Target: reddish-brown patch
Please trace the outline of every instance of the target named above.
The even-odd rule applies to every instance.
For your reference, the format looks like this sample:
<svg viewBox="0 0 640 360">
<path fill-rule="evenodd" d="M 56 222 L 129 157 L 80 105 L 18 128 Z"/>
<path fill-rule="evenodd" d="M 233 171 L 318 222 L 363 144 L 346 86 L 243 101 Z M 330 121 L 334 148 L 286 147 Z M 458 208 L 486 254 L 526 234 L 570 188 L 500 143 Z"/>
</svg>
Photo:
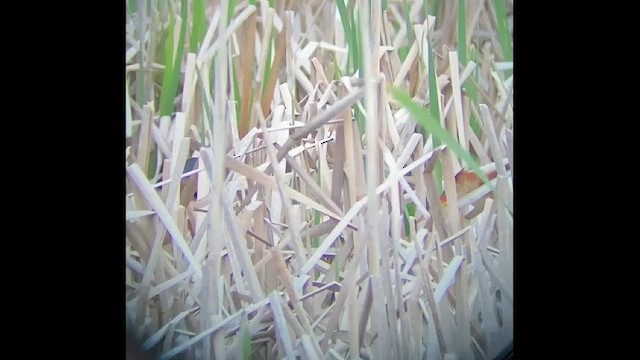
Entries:
<svg viewBox="0 0 640 360">
<path fill-rule="evenodd" d="M 469 170 L 461 169 L 455 176 L 456 186 L 456 190 L 458 198 L 463 196 L 480 187 L 483 183 L 482 179 L 475 173 Z M 497 176 L 497 170 L 493 170 L 486 173 L 487 177 L 491 180 Z M 444 192 L 440 198 L 441 206 L 447 206 L 447 201 L 446 195 Z"/>
</svg>

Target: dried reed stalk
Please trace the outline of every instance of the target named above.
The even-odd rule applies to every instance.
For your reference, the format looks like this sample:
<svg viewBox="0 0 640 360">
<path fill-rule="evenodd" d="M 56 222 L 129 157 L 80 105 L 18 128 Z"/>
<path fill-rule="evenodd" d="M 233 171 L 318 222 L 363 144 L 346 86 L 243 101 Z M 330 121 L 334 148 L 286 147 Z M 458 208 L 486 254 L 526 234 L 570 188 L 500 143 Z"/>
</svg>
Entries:
<svg viewBox="0 0 640 360">
<path fill-rule="evenodd" d="M 445 4 L 439 17 L 425 16 L 423 1 L 388 0 L 386 10 L 378 1 L 345 1 L 341 11 L 333 1 L 266 1 L 257 2 L 206 3 L 201 48 L 185 51 L 174 114 L 160 117 L 152 101 L 154 78 L 143 71 L 167 71 L 152 54 L 173 6 L 128 19 L 125 133 L 130 143 L 126 149 L 126 306 L 130 329 L 143 340 L 143 349 L 160 358 L 311 358 L 451 358 L 488 359 L 496 356 L 512 339 L 513 307 L 513 87 L 512 64 L 502 60 L 492 2 L 467 1 L 467 43 L 479 44 L 474 60 L 461 65 L 455 50 L 457 3 Z M 399 87 L 430 113 L 440 113 L 439 122 L 458 143 L 475 158 L 482 171 L 495 175 L 489 184 L 460 191 L 460 154 L 420 127 L 423 121 L 388 93 L 390 87 Z M 176 19 L 176 30 L 183 21 L 193 30 L 194 15 Z M 435 74 L 430 74 L 429 49 L 434 63 Z"/>
</svg>

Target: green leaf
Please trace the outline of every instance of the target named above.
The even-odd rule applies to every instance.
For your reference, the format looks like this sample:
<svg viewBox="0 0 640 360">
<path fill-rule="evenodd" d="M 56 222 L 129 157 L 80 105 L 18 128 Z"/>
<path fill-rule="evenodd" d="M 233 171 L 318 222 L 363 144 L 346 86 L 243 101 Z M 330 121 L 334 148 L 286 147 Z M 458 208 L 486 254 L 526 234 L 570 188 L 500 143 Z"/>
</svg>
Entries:
<svg viewBox="0 0 640 360">
<path fill-rule="evenodd" d="M 196 64 L 195 68 L 197 75 L 197 83 L 203 96 L 201 98 L 203 106 L 204 112 L 204 118 L 209 124 L 213 124 L 213 115 L 212 102 L 207 99 L 205 87 L 203 81 L 202 73 L 199 66 Z M 200 133 L 200 142 L 204 143 L 205 139 L 204 122 L 201 122 L 201 128 L 199 129 Z"/>
<path fill-rule="evenodd" d="M 352 34 L 351 27 L 345 4 L 343 0 L 336 0 L 336 3 L 340 17 L 343 28 L 343 31 L 345 35 L 345 39 L 349 47 L 351 54 L 351 49 L 353 48 L 352 41 L 353 40 L 351 34 Z M 347 71 L 349 71 L 352 65 L 351 63 L 352 59 L 349 55 L 349 63 L 347 67 Z"/>
<path fill-rule="evenodd" d="M 473 104 L 478 104 L 478 90 L 470 80 L 467 80 L 463 86 L 464 89 Z M 474 132 L 478 138 L 481 138 L 482 128 L 475 116 L 473 112 L 470 115 L 470 124 L 471 128 Z M 472 44 L 469 51 L 470 61 L 476 62 L 476 50 L 475 45 Z M 476 67 L 473 71 L 473 73 L 470 78 L 473 78 L 477 84 L 478 80 L 478 68 Z"/>
<path fill-rule="evenodd" d="M 404 203 L 403 206 L 403 211 L 404 213 L 403 220 L 405 232 L 405 236 L 409 239 L 410 232 L 410 228 L 409 217 L 414 216 L 415 216 L 416 205 L 413 203 Z"/>
<path fill-rule="evenodd" d="M 250 359 L 252 351 L 251 338 L 248 328 L 248 322 L 245 314 L 241 323 L 240 330 L 241 348 L 242 360 L 246 360 Z"/>
<path fill-rule="evenodd" d="M 237 4 L 237 0 L 229 0 L 228 9 L 228 15 L 227 22 L 228 24 L 231 20 L 235 12 L 235 9 Z"/>
<path fill-rule="evenodd" d="M 355 73 L 355 71 L 362 68 L 359 46 L 360 38 L 359 17 L 356 17 L 352 9 L 349 13 L 351 20 L 351 35 L 352 39 L 351 43 L 352 47 L 349 48 L 349 53 L 352 57 L 352 64 L 353 66 L 351 70 L 352 73 Z"/>
<path fill-rule="evenodd" d="M 466 23 L 465 0 L 459 0 L 458 5 L 458 49 L 459 59 L 462 64 L 465 65 L 467 64 L 467 47 L 466 40 L 467 42 Z"/>
<path fill-rule="evenodd" d="M 404 62 L 410 50 L 410 47 L 408 46 L 403 46 L 398 49 L 398 55 L 401 61 Z"/>
<path fill-rule="evenodd" d="M 136 13 L 137 11 L 137 0 L 131 0 L 127 2 L 128 4 L 128 11 L 130 15 Z"/>
<path fill-rule="evenodd" d="M 496 9 L 496 14 L 498 29 L 498 34 L 504 58 L 504 61 L 513 61 L 513 52 L 511 42 L 511 37 L 509 32 L 505 6 L 505 0 L 494 0 L 494 4 Z"/>
<path fill-rule="evenodd" d="M 455 138 L 451 135 L 440 125 L 440 121 L 413 101 L 406 92 L 397 88 L 391 88 L 391 95 L 406 108 L 421 126 L 432 134 L 434 138 L 434 143 L 436 138 L 446 145 L 460 158 L 464 161 L 468 168 L 475 172 L 485 183 L 490 185 L 490 181 L 484 172 L 480 168 L 469 152 L 465 151 Z"/>
<path fill-rule="evenodd" d="M 204 38 L 206 30 L 205 9 L 205 0 L 193 0 L 192 30 L 190 40 L 190 52 L 197 52 Z"/>
<path fill-rule="evenodd" d="M 269 81 L 272 63 L 271 65 L 269 62 L 271 58 L 272 50 L 272 46 L 271 46 L 273 41 L 274 35 L 275 34 L 271 33 L 267 48 L 267 64 L 265 67 L 262 83 L 262 87 L 260 92 L 263 97 L 266 90 L 266 89 L 268 81 Z"/>
<path fill-rule="evenodd" d="M 411 25 L 410 13 L 410 9 L 407 0 L 403 0 L 403 16 L 405 20 L 406 36 L 409 46 L 413 43 L 414 37 L 414 36 Z"/>
<path fill-rule="evenodd" d="M 333 64 L 334 70 L 334 75 L 333 80 L 337 80 L 341 78 L 343 76 L 341 70 L 340 70 L 338 62 L 333 52 L 330 52 L 329 55 L 331 58 Z"/>
<path fill-rule="evenodd" d="M 167 115 L 171 113 L 173 106 L 173 97 L 170 96 L 170 83 L 173 76 L 173 50 L 175 22 L 175 16 L 172 11 L 169 11 L 169 23 L 164 47 L 165 53 L 164 63 L 165 67 L 163 74 L 162 86 L 160 104 L 161 116 Z M 163 110 L 169 108 L 168 112 Z"/>
<path fill-rule="evenodd" d="M 436 66 L 434 58 L 430 40 L 427 43 L 428 69 L 429 85 L 429 90 L 430 112 L 434 118 L 439 119 L 440 117 L 440 110 L 439 105 L 440 101 L 437 90 L 438 85 L 437 81 Z M 439 145 L 434 143 L 434 147 Z"/>
<path fill-rule="evenodd" d="M 160 116 L 170 116 L 174 109 L 174 100 L 177 92 L 180 79 L 180 71 L 184 52 L 184 48 L 186 37 L 188 6 L 187 0 L 181 0 L 181 22 L 179 38 L 175 56 L 173 56 L 173 48 L 175 20 L 172 12 L 169 12 L 170 16 L 169 33 L 165 46 L 165 69 L 162 87 L 161 101 Z"/>
<path fill-rule="evenodd" d="M 436 66 L 431 45 L 430 38 L 427 43 L 428 70 L 429 84 L 430 112 L 432 117 L 436 119 L 440 119 L 440 110 L 439 106 L 440 102 L 437 89 L 437 81 Z M 437 180 L 436 183 L 438 193 L 442 193 L 443 190 L 442 185 L 442 168 L 441 161 L 438 159 L 435 166 L 435 175 Z M 433 144 L 434 148 L 440 145 L 440 141 L 437 137 L 433 137 Z M 423 132 L 426 139 L 427 134 Z"/>
<path fill-rule="evenodd" d="M 240 119 L 241 121 L 240 116 L 241 102 L 239 101 L 241 97 L 241 88 L 240 90 L 241 85 L 238 80 L 237 77 L 236 71 L 232 71 L 233 90 L 235 102 L 236 114 L 236 122 L 239 126 Z M 234 66 L 233 63 L 229 64 L 233 70 Z M 248 94 L 245 96 L 249 96 Z"/>
</svg>

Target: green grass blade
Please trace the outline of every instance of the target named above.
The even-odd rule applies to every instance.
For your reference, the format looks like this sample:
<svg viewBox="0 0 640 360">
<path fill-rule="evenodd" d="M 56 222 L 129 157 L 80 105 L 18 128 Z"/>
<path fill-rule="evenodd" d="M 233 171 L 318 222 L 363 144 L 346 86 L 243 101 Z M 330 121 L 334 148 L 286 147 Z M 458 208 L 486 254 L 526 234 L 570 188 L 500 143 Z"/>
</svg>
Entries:
<svg viewBox="0 0 640 360">
<path fill-rule="evenodd" d="M 237 0 L 230 0 L 229 2 L 228 9 L 228 13 L 227 24 L 229 24 L 235 12 L 236 7 L 237 3 Z"/>
<path fill-rule="evenodd" d="M 467 40 L 466 25 L 466 21 L 465 0 L 459 0 L 458 5 L 458 54 L 460 62 L 464 65 L 468 64 L 467 63 Z"/>
<path fill-rule="evenodd" d="M 205 0 L 193 0 L 192 30 L 190 40 L 190 52 L 197 52 L 201 43 L 202 43 L 206 31 L 205 8 Z"/>
<path fill-rule="evenodd" d="M 358 106 L 354 105 L 354 116 L 357 122 L 360 132 L 359 130 L 360 135 L 364 135 L 366 128 L 366 123 L 363 115 Z"/>
<path fill-rule="evenodd" d="M 404 62 L 410 50 L 410 46 L 403 46 L 398 49 L 398 55 L 401 61 Z"/>
<path fill-rule="evenodd" d="M 173 99 L 170 94 L 170 83 L 173 76 L 173 50 L 175 22 L 175 17 L 172 11 L 169 11 L 169 16 L 170 18 L 164 47 L 165 53 L 164 62 L 165 68 L 163 74 L 161 96 L 160 103 L 161 115 L 163 116 L 171 113 L 173 106 Z M 167 111 L 164 109 L 170 109 Z"/>
<path fill-rule="evenodd" d="M 440 119 L 440 110 L 439 105 L 440 101 L 437 89 L 437 81 L 436 66 L 431 45 L 430 38 L 427 42 L 428 72 L 429 81 L 430 115 L 436 119 Z M 440 159 L 438 159 L 435 166 L 436 184 L 438 193 L 442 193 L 442 167 Z M 440 140 L 434 136 L 432 140 L 434 148 L 440 145 Z M 423 128 L 423 135 L 427 138 L 427 128 Z"/>
<path fill-rule="evenodd" d="M 269 44 L 267 47 L 267 55 L 266 59 L 267 63 L 264 69 L 264 74 L 262 82 L 262 87 L 260 91 L 260 96 L 263 97 L 266 90 L 266 87 L 269 81 L 272 63 L 271 65 L 272 54 L 274 37 L 273 31 L 272 33 L 269 40 Z"/>
<path fill-rule="evenodd" d="M 459 0 L 458 9 L 458 47 L 459 61 L 466 66 L 469 60 L 467 54 L 468 47 L 467 42 L 466 17 L 465 0 Z M 466 95 L 468 95 L 473 104 L 477 104 L 477 89 L 473 86 L 469 86 L 467 80 L 462 86 Z M 475 134 L 479 137 L 482 131 L 480 126 L 473 113 L 470 116 L 470 125 Z M 472 44 L 469 50 L 471 57 L 471 61 L 475 61 L 475 49 Z M 477 68 L 473 70 L 472 77 L 477 80 Z"/>
<path fill-rule="evenodd" d="M 339 67 L 339 65 L 334 53 L 332 52 L 328 55 L 331 57 L 331 61 L 333 62 L 334 71 L 334 75 L 333 80 L 337 80 L 343 76 L 341 71 Z"/>
<path fill-rule="evenodd" d="M 251 358 L 252 351 L 251 338 L 248 327 L 248 321 L 245 313 L 243 315 L 240 332 L 241 346 L 241 354 L 243 360 L 247 360 Z"/>
<path fill-rule="evenodd" d="M 267 50 L 267 64 L 265 67 L 264 74 L 262 82 L 262 87 L 260 91 L 260 96 L 263 97 L 266 90 L 266 87 L 269 81 L 271 69 L 271 64 L 270 62 L 272 58 L 272 53 L 273 49 L 272 49 L 274 41 L 274 32 L 272 32 L 270 36 L 269 43 Z M 274 8 L 275 4 L 275 0 L 269 0 L 268 3 L 270 8 Z"/>
<path fill-rule="evenodd" d="M 439 21 L 439 22 L 441 25 L 444 17 L 440 16 L 441 2 L 442 1 L 436 0 L 432 2 L 429 3 L 432 3 L 432 10 L 431 8 L 432 14 L 434 14 L 436 16 Z"/>
<path fill-rule="evenodd" d="M 405 231 L 405 235 L 408 239 L 409 238 L 410 232 L 410 228 L 409 217 L 414 216 L 415 216 L 416 205 L 413 203 L 404 203 L 403 206 L 403 213 L 404 211 L 403 222 Z"/>
<path fill-rule="evenodd" d="M 204 120 L 201 124 L 199 131 L 200 131 L 200 142 L 204 144 L 206 134 L 205 133 L 204 121 L 206 121 L 211 125 L 213 121 L 213 114 L 212 103 L 208 100 L 206 95 L 205 97 L 206 92 L 204 84 L 202 80 L 203 78 L 199 66 L 196 65 L 195 68 L 197 75 L 197 82 L 201 92 L 202 96 L 201 96 L 204 112 Z"/>
<path fill-rule="evenodd" d="M 127 2 L 128 4 L 128 10 L 130 15 L 136 13 L 137 11 L 137 0 L 132 0 Z"/>
<path fill-rule="evenodd" d="M 349 53 L 352 57 L 352 62 L 353 68 L 351 69 L 352 75 L 357 70 L 362 69 L 362 66 L 359 51 L 359 41 L 360 37 L 359 30 L 359 19 L 355 15 L 353 10 L 348 13 L 351 19 L 352 28 L 351 26 L 352 47 L 349 51 Z"/>
<path fill-rule="evenodd" d="M 412 29 L 410 15 L 410 9 L 407 0 L 403 0 L 403 14 L 405 21 L 406 34 L 409 46 L 413 43 L 414 37 L 414 35 Z"/>
<path fill-rule="evenodd" d="M 468 79 L 463 86 L 466 93 L 469 97 L 471 104 L 478 104 L 478 92 L 476 88 Z M 482 133 L 482 128 L 475 116 L 473 112 L 471 112 L 470 117 L 470 124 L 471 128 L 474 132 L 479 139 Z M 470 61 L 476 62 L 476 49 L 474 45 L 471 45 L 469 53 Z M 478 68 L 475 68 L 471 76 L 478 84 Z"/>
<path fill-rule="evenodd" d="M 360 77 L 363 77 L 363 67 L 362 60 L 359 49 L 360 47 L 360 30 L 359 23 L 360 17 L 356 16 L 356 12 L 354 11 L 355 5 L 355 1 L 351 1 L 348 14 L 351 22 L 351 42 L 352 46 L 350 46 L 349 52 L 352 62 L 352 67 L 349 72 L 350 74 L 354 74 L 358 70 Z M 366 122 L 363 114 L 358 106 L 354 106 L 354 117 L 356 118 L 361 136 L 366 130 Z"/>
<path fill-rule="evenodd" d="M 434 137 L 434 142 L 436 138 L 446 145 L 460 158 L 464 161 L 468 168 L 475 172 L 486 184 L 490 184 L 490 180 L 480 168 L 469 152 L 465 151 L 455 138 L 446 131 L 440 124 L 439 118 L 435 117 L 417 104 L 413 102 L 407 93 L 397 88 L 392 88 L 391 93 L 395 99 L 401 103 L 411 114 L 421 126 L 431 133 Z"/>
<path fill-rule="evenodd" d="M 136 32 L 139 37 L 138 44 L 138 52 L 137 57 L 139 68 L 139 70 L 136 74 L 137 81 L 136 98 L 139 103 L 142 104 L 146 103 L 147 99 L 145 85 L 147 81 L 146 78 L 147 75 L 144 70 L 144 56 L 145 52 L 144 43 L 144 36 L 145 28 L 144 24 L 147 17 L 146 12 L 146 7 L 143 7 L 139 12 L 136 5 L 136 13 L 137 17 Z"/>
<path fill-rule="evenodd" d="M 341 21 L 343 27 L 343 31 L 345 35 L 345 39 L 349 48 L 350 54 L 353 48 L 352 41 L 353 41 L 351 27 L 345 4 L 343 0 L 336 0 L 336 2 Z M 349 54 L 349 62 L 347 66 L 347 72 L 350 71 L 353 65 L 351 61 L 352 58 Z"/>
<path fill-rule="evenodd" d="M 240 102 L 241 94 L 240 95 L 241 88 L 240 90 L 241 85 L 238 80 L 237 75 L 237 71 L 232 71 L 233 92 L 234 96 L 236 112 L 237 116 L 236 117 L 236 122 L 239 127 L 239 124 L 241 119 L 240 115 L 241 109 L 241 100 Z M 235 68 L 233 63 L 229 65 L 233 68 L 231 69 Z"/>
<path fill-rule="evenodd" d="M 183 56 L 186 37 L 188 6 L 187 0 L 181 0 L 181 22 L 179 38 L 175 56 L 173 58 L 173 47 L 175 18 L 170 11 L 169 35 L 165 44 L 165 70 L 163 79 L 161 101 L 160 116 L 164 116 L 171 115 L 174 109 L 174 101 L 178 88 L 180 77 L 180 70 Z"/>
<path fill-rule="evenodd" d="M 430 40 L 427 43 L 428 68 L 429 86 L 429 90 L 430 112 L 434 118 L 439 119 L 440 117 L 440 113 L 439 104 L 440 100 L 438 95 L 437 86 L 438 86 L 437 81 L 436 67 Z M 434 147 L 437 146 L 434 142 Z"/>
<path fill-rule="evenodd" d="M 398 55 L 400 60 L 404 62 L 410 50 L 412 44 L 415 38 L 411 24 L 410 13 L 410 8 L 407 0 L 403 0 L 402 6 L 404 21 L 405 19 L 405 27 L 406 33 L 407 45 L 403 46 L 398 49 Z M 424 5 L 427 3 L 425 2 L 422 4 Z"/>
<path fill-rule="evenodd" d="M 505 0 L 494 0 L 494 4 L 496 9 L 496 14 L 498 29 L 498 34 L 504 58 L 504 61 L 513 61 L 513 53 L 511 41 L 511 37 L 509 33 L 508 25 L 505 6 Z"/>
</svg>

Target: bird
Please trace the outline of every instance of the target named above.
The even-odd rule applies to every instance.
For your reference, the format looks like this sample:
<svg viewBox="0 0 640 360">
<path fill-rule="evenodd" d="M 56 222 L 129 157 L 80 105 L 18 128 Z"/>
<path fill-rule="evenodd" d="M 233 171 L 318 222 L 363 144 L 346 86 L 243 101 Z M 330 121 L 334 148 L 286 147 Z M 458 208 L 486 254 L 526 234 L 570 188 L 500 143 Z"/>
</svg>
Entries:
<svg viewBox="0 0 640 360">
<path fill-rule="evenodd" d="M 455 175 L 456 191 L 458 199 L 483 185 L 483 180 L 474 172 L 463 168 Z M 484 166 L 481 168 L 487 177 L 491 180 L 497 177 L 497 171 L 494 163 Z M 442 207 L 447 206 L 447 198 L 444 190 L 440 197 L 440 202 Z M 508 171 L 510 168 L 507 162 L 505 166 Z"/>
</svg>

